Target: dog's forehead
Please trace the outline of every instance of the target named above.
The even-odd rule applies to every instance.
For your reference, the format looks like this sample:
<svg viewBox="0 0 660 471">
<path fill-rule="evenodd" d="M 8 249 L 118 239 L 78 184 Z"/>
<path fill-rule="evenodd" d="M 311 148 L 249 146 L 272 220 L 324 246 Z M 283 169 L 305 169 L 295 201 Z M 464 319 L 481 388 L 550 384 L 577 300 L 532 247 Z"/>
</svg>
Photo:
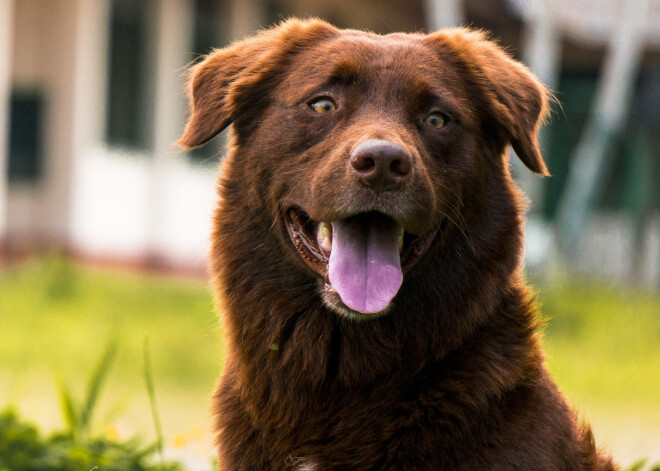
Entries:
<svg viewBox="0 0 660 471">
<path fill-rule="evenodd" d="M 423 41 L 424 35 L 399 33 L 387 35 L 380 35 L 350 30 L 333 39 L 324 41 L 307 48 L 298 54 L 294 58 L 284 83 L 284 89 L 290 93 L 292 102 L 314 92 L 318 87 L 332 80 L 338 80 L 370 82 L 382 89 L 384 79 L 401 87 L 418 87 L 422 84 L 442 94 L 449 90 L 454 94 L 461 94 L 462 84 L 459 71 L 445 61 Z"/>
</svg>

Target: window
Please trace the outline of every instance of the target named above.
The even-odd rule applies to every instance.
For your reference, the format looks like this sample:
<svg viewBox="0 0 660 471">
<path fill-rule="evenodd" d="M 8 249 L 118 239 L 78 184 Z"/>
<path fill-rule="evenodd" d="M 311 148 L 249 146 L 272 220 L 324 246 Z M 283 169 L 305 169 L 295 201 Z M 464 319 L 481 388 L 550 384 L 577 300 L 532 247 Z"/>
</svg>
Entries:
<svg viewBox="0 0 660 471">
<path fill-rule="evenodd" d="M 44 114 L 44 96 L 39 92 L 13 92 L 10 101 L 10 122 L 8 171 L 9 181 L 34 181 L 42 174 L 42 129 Z"/>
<path fill-rule="evenodd" d="M 554 178 L 544 179 L 545 191 L 544 212 L 547 219 L 553 220 L 556 216 L 561 195 L 565 191 L 570 165 L 570 159 L 580 139 L 588 121 L 596 90 L 598 77 L 596 71 L 568 71 L 563 74 L 559 82 L 558 93 L 562 106 L 557 118 L 553 120 L 547 131 L 547 151 L 543 154 Z"/>
<path fill-rule="evenodd" d="M 648 164 L 646 154 L 650 153 L 651 164 L 657 160 L 657 147 L 653 140 L 657 136 L 660 123 L 657 118 L 657 107 L 660 102 L 660 88 L 656 85 L 660 71 L 654 77 L 652 71 L 642 70 L 626 125 L 614 139 L 607 151 L 606 167 L 594 198 L 594 209 L 637 211 L 645 202 L 645 198 L 657 198 L 644 186 L 657 180 L 653 166 Z M 599 79 L 596 71 L 567 71 L 560 79 L 558 94 L 563 107 L 549 129 L 548 151 L 545 155 L 554 178 L 544 180 L 545 188 L 545 216 L 549 219 L 554 219 L 560 198 L 566 187 L 569 175 L 570 161 L 590 119 Z"/>
<path fill-rule="evenodd" d="M 227 46 L 229 36 L 226 19 L 227 15 L 227 6 L 224 1 L 212 0 L 194 0 L 194 12 L 193 55 L 190 60 L 200 61 L 203 54 L 210 53 L 213 49 Z M 226 143 L 225 133 L 223 133 L 204 146 L 193 150 L 187 154 L 194 160 L 204 162 L 213 162 L 223 154 Z"/>
<path fill-rule="evenodd" d="M 201 54 L 205 54 L 209 52 L 213 49 L 227 45 L 228 38 L 228 34 L 226 22 L 226 16 L 227 8 L 222 1 L 214 0 L 195 0 L 194 5 L 194 19 L 195 25 L 193 41 L 193 49 L 196 58 Z"/>
<path fill-rule="evenodd" d="M 108 68 L 108 91 L 107 114 L 105 136 L 108 144 L 139 149 L 147 149 L 151 147 L 151 112 L 153 83 L 149 74 L 151 67 L 149 50 L 149 0 L 111 0 L 110 40 Z"/>
</svg>

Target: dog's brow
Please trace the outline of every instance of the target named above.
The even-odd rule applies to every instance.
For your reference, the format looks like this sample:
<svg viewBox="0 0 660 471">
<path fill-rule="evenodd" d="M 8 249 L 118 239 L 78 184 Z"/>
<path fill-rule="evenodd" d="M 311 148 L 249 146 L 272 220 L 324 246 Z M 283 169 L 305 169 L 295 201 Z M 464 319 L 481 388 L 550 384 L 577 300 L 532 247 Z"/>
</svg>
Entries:
<svg viewBox="0 0 660 471">
<path fill-rule="evenodd" d="M 436 108 L 450 115 L 450 117 L 465 124 L 469 122 L 469 111 L 466 107 L 462 105 L 460 99 L 441 87 L 434 86 L 423 80 L 415 80 L 413 86 L 417 100 L 425 104 L 425 106 L 432 108 Z"/>
<path fill-rule="evenodd" d="M 438 106 L 442 108 L 452 112 L 456 115 L 455 118 L 461 118 L 462 121 L 466 119 L 464 107 L 460 106 L 456 99 L 447 92 L 443 92 L 435 93 L 431 90 L 432 101 Z"/>
<path fill-rule="evenodd" d="M 350 60 L 343 60 L 323 71 L 315 70 L 314 77 L 307 80 L 307 85 L 302 87 L 298 86 L 294 90 L 295 95 L 288 99 L 282 100 L 290 105 L 298 104 L 302 100 L 306 100 L 312 95 L 320 94 L 329 89 L 335 87 L 344 87 L 353 83 L 357 78 L 360 67 L 359 62 Z"/>
<path fill-rule="evenodd" d="M 334 82 L 349 84 L 355 79 L 359 72 L 361 67 L 360 63 L 356 61 L 350 60 L 343 60 L 334 65 L 330 80 Z"/>
</svg>

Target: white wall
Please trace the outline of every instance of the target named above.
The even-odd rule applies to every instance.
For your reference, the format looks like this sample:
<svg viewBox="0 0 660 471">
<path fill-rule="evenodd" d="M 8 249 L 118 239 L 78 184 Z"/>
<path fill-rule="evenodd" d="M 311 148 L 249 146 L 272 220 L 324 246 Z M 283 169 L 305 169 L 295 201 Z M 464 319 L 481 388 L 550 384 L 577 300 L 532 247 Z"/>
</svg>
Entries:
<svg viewBox="0 0 660 471">
<path fill-rule="evenodd" d="M 72 234 L 75 249 L 87 255 L 109 258 L 138 258 L 157 253 L 168 261 L 179 265 L 204 267 L 208 248 L 208 238 L 212 213 L 215 204 L 214 191 L 215 176 L 213 170 L 190 167 L 182 155 L 179 162 L 171 162 L 158 170 L 159 186 L 162 190 L 155 208 L 153 195 L 154 163 L 150 157 L 124 153 L 98 147 L 88 149 L 78 163 L 74 192 Z M 159 219 L 155 219 L 153 214 L 154 208 L 160 213 Z"/>
<path fill-rule="evenodd" d="M 186 107 L 182 74 L 191 56 L 187 51 L 191 51 L 193 25 L 192 2 L 177 0 L 161 0 L 157 14 L 158 22 L 156 46 L 158 51 L 155 63 L 156 75 L 154 126 L 154 154 L 152 159 L 149 201 L 150 231 L 149 236 L 154 257 L 199 260 L 206 256 L 210 217 L 210 205 L 213 200 L 213 186 L 212 173 L 201 167 L 196 168 L 188 164 L 186 156 L 182 154 L 173 146 L 173 142 L 181 135 Z"/>
<path fill-rule="evenodd" d="M 19 89 L 43 91 L 46 98 L 43 125 L 43 176 L 35 183 L 10 183 L 7 212 L 8 234 L 14 245 L 48 244 L 61 245 L 66 243 L 69 224 L 68 215 L 72 145 L 71 119 L 73 87 L 73 66 L 75 39 L 76 2 L 69 0 L 22 0 L 14 3 L 15 9 L 12 73 L 13 86 Z"/>
<path fill-rule="evenodd" d="M 79 12 L 78 47 L 76 58 L 74 127 L 75 131 L 75 153 L 73 169 L 71 215 L 71 242 L 74 250 L 84 255 L 103 258 L 134 259 L 156 256 L 176 265 L 205 267 L 212 212 L 215 202 L 214 186 L 215 170 L 206 166 L 190 164 L 185 156 L 178 153 L 172 146 L 182 128 L 185 110 L 181 72 L 189 58 L 192 22 L 188 0 L 163 0 L 154 14 L 157 22 L 155 73 L 154 152 L 144 153 L 110 148 L 103 142 L 108 36 L 108 1 L 92 2 L 81 1 Z"/>
<path fill-rule="evenodd" d="M 0 0 L 0 244 L 2 244 L 6 229 L 7 214 L 7 171 L 6 173 L 8 153 L 9 100 L 11 73 L 11 64 L 13 9 L 13 0 Z"/>
</svg>

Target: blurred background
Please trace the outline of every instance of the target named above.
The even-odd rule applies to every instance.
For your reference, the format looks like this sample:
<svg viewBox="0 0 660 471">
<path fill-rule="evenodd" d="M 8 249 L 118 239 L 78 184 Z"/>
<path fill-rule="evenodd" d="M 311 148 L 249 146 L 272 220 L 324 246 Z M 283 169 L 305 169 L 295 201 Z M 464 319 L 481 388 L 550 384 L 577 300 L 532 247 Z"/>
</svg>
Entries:
<svg viewBox="0 0 660 471">
<path fill-rule="evenodd" d="M 465 24 L 486 30 L 553 90 L 558 101 L 540 139 L 552 178 L 536 178 L 512 158 L 515 176 L 531 201 L 527 227 L 526 263 L 529 276 L 537 284 L 547 323 L 544 334 L 549 365 L 565 393 L 593 424 L 597 441 L 609 448 L 623 465 L 644 458 L 660 460 L 660 0 L 183 0 L 0 0 L 0 407 L 10 407 L 48 433 L 66 426 L 66 415 L 59 412 L 64 390 L 82 397 L 109 351 L 96 418 L 89 432 L 122 441 L 136 435 L 162 443 L 166 458 L 180 459 L 187 469 L 210 469 L 211 442 L 208 403 L 222 360 L 221 336 L 205 274 L 217 164 L 224 151 L 224 132 L 203 149 L 181 155 L 172 145 L 183 129 L 186 113 L 182 75 L 186 65 L 203 54 L 291 16 L 323 18 L 340 27 L 366 29 L 379 33 L 428 31 Z M 155 386 L 159 420 L 153 421 L 154 396 L 145 385 L 151 377 Z M 152 352 L 153 370 L 146 368 L 145 352 Z"/>
</svg>

